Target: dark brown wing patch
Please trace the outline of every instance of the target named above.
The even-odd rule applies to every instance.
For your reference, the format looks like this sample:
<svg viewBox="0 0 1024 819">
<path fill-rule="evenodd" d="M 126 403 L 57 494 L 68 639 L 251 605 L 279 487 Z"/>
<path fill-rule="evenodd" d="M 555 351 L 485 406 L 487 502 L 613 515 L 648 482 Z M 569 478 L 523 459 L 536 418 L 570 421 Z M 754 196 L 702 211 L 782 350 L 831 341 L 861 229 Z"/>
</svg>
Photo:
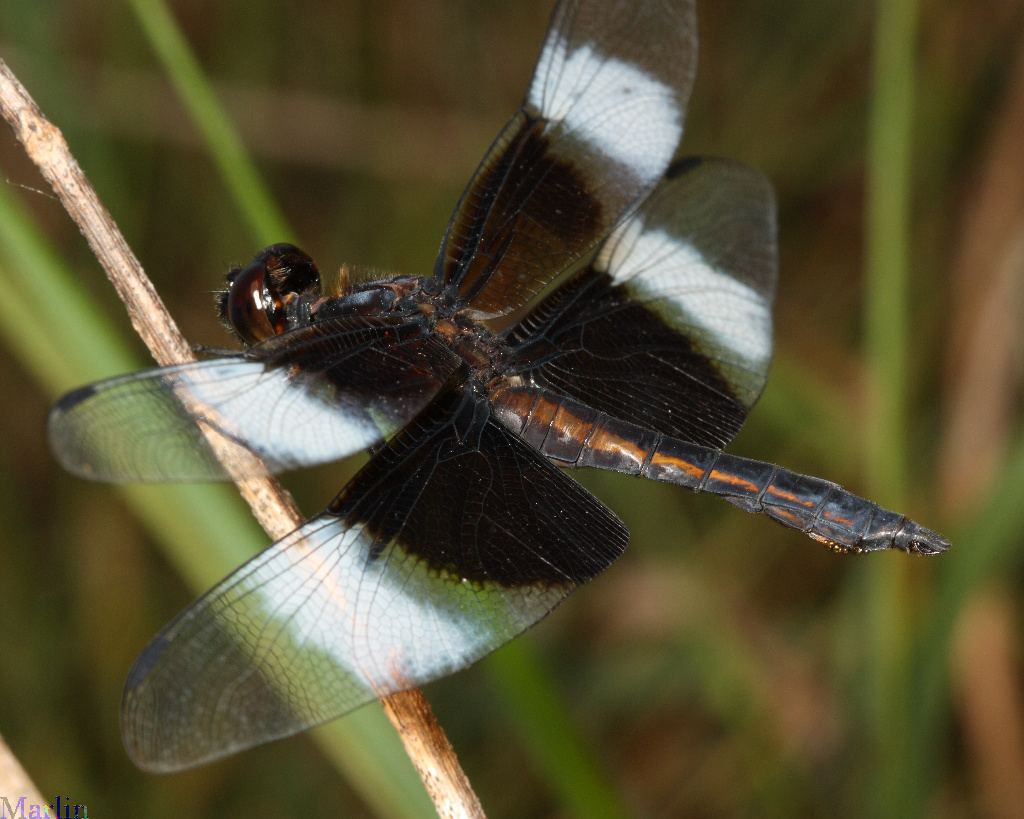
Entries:
<svg viewBox="0 0 1024 819">
<path fill-rule="evenodd" d="M 650 1 L 607 3 L 565 0 L 556 9 L 524 104 L 509 122 L 484 159 L 453 213 L 435 269 L 435 277 L 459 288 L 476 318 L 504 315 L 525 304 L 547 284 L 586 255 L 603 238 L 622 214 L 656 184 L 671 160 L 681 136 L 696 63 L 695 15 L 692 0 L 668 3 Z"/>
</svg>

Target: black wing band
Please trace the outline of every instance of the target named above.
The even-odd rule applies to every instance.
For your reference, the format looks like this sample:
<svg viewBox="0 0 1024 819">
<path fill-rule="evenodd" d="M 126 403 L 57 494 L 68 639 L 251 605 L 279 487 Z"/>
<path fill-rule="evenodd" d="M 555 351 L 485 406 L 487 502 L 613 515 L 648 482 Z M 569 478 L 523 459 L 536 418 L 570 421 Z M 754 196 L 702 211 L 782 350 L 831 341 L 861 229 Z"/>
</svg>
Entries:
<svg viewBox="0 0 1024 819">
<path fill-rule="evenodd" d="M 593 0 L 564 0 L 556 9 L 523 107 L 514 115 L 484 159 L 453 213 L 435 269 L 435 277 L 459 288 L 478 318 L 505 314 L 526 303 L 547 284 L 581 258 L 603 238 L 627 208 L 655 186 L 673 156 L 681 136 L 696 64 L 696 24 L 692 0 L 669 4 L 655 0 L 610 3 Z"/>
<path fill-rule="evenodd" d="M 325 722 L 377 697 L 427 682 L 469 665 L 536 623 L 577 587 L 607 567 L 624 549 L 629 533 L 613 513 L 493 418 L 485 401 L 456 388 L 387 444 L 323 513 L 255 558 L 190 606 L 153 641 L 136 662 L 125 691 L 122 720 L 125 744 L 140 767 L 161 771 L 179 770 Z"/>
<path fill-rule="evenodd" d="M 739 164 L 720 160 L 688 159 L 675 164 L 651 196 L 615 229 L 590 268 L 558 289 L 508 334 L 516 358 L 510 374 L 529 377 L 534 383 L 588 404 L 601 412 L 669 435 L 702 444 L 722 446 L 734 437 L 763 389 L 772 349 L 771 311 L 776 277 L 775 212 L 771 186 L 761 175 Z"/>
</svg>

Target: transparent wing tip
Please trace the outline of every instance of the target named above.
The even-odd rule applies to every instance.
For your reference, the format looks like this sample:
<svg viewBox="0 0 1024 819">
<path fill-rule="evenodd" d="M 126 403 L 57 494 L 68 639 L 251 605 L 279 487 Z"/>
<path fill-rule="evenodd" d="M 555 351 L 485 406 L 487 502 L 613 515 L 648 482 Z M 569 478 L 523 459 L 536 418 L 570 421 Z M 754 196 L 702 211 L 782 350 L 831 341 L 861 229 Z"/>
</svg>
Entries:
<svg viewBox="0 0 1024 819">
<path fill-rule="evenodd" d="M 103 480 L 93 467 L 88 448 L 76 422 L 77 409 L 97 393 L 94 385 L 88 385 L 69 392 L 60 398 L 51 409 L 47 421 L 47 439 L 51 451 L 60 465 L 70 473 L 89 480 Z"/>
</svg>

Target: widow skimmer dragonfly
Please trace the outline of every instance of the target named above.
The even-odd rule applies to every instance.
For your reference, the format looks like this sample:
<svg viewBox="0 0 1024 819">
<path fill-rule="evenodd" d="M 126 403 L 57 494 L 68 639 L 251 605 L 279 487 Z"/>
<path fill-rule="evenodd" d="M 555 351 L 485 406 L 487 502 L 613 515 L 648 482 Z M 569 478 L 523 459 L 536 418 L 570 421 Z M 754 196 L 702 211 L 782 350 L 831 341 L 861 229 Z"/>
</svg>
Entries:
<svg viewBox="0 0 1024 819">
<path fill-rule="evenodd" d="M 207 360 L 115 378 L 71 392 L 54 407 L 49 424 L 50 445 L 66 468 L 87 478 L 111 481 L 206 481 L 228 477 L 206 435 L 212 430 L 257 455 L 253 471 L 270 473 L 330 461 L 370 447 L 372 458 L 322 512 L 257 556 L 190 605 L 145 648 L 128 676 L 121 715 L 125 745 L 138 765 L 154 771 L 179 770 L 328 721 L 371 700 L 463 669 L 532 626 L 623 553 L 629 532 L 616 515 L 569 477 L 563 468 L 597 467 L 710 492 L 804 532 L 838 550 L 939 553 L 950 545 L 939 535 L 823 480 L 723 452 L 763 390 L 772 348 L 772 308 L 776 278 L 775 209 L 771 186 L 760 174 L 730 161 L 676 156 L 695 73 L 696 25 L 693 0 L 560 0 L 524 102 L 498 137 L 455 207 L 432 275 L 348 279 L 327 290 L 312 259 L 292 245 L 272 245 L 229 276 L 219 313 L 246 349 Z M 536 302 L 531 311 L 499 332 L 494 323 Z"/>
</svg>

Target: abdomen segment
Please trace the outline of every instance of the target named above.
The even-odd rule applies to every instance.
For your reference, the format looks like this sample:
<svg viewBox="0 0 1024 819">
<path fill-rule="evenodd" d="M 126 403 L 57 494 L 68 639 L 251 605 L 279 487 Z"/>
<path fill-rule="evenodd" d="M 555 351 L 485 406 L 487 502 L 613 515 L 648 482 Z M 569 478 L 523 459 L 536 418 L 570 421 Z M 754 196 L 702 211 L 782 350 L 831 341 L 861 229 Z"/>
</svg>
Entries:
<svg viewBox="0 0 1024 819">
<path fill-rule="evenodd" d="M 786 526 L 797 529 L 840 551 L 871 551 L 893 548 L 916 554 L 934 554 L 947 550 L 949 542 L 899 513 L 889 511 L 824 479 L 794 473 L 776 465 L 727 454 L 721 450 L 677 439 L 616 419 L 571 399 L 562 398 L 532 387 L 502 387 L 491 394 L 492 405 L 504 424 L 554 462 L 567 467 L 596 467 L 681 485 L 697 491 L 711 492 L 750 512 L 763 513 Z"/>
</svg>

